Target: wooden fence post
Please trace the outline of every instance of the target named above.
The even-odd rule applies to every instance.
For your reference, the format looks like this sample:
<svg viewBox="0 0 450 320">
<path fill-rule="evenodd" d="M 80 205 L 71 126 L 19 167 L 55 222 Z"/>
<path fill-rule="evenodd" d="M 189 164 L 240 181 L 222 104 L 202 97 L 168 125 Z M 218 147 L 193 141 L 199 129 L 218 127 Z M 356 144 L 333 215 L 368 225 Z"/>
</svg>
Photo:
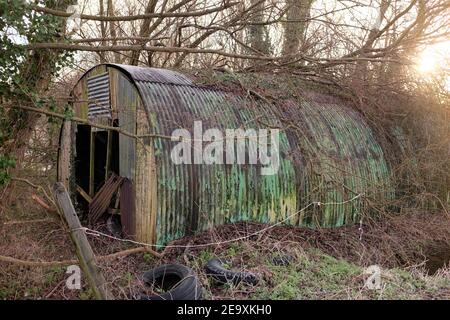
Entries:
<svg viewBox="0 0 450 320">
<path fill-rule="evenodd" d="M 61 210 L 63 216 L 70 230 L 70 236 L 76 248 L 76 252 L 82 269 L 87 277 L 89 283 L 97 299 L 106 299 L 110 300 L 115 299 L 108 289 L 106 281 L 96 264 L 95 256 L 84 231 L 65 187 L 60 181 L 54 184 L 54 191 L 57 202 Z"/>
</svg>

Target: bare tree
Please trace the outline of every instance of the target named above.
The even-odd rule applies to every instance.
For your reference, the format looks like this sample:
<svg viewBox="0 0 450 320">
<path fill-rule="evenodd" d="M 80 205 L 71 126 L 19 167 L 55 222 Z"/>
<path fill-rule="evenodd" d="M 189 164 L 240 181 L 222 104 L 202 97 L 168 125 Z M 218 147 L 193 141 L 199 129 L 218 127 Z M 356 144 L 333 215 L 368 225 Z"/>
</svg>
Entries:
<svg viewBox="0 0 450 320">
<path fill-rule="evenodd" d="M 297 53 L 303 43 L 304 43 L 305 39 L 306 30 L 311 7 L 313 0 L 286 0 L 286 20 L 283 24 L 284 33 L 283 36 L 283 44 L 282 55 L 289 55 Z"/>
<path fill-rule="evenodd" d="M 101 21 L 100 24 L 101 31 L 102 45 L 106 45 L 106 41 L 104 39 L 108 38 L 107 37 L 106 32 L 106 23 L 105 21 Z M 104 0 L 99 0 L 99 15 L 102 16 L 105 14 L 104 5 Z M 103 52 L 99 52 L 100 62 L 102 63 L 106 62 L 105 53 Z"/>
<path fill-rule="evenodd" d="M 250 0 L 250 3 L 253 9 L 251 13 L 250 24 L 248 28 L 248 42 L 250 47 L 255 50 L 263 54 L 269 54 L 271 50 L 270 49 L 270 38 L 268 34 L 268 31 L 264 23 L 265 1 L 263 0 Z"/>
<path fill-rule="evenodd" d="M 112 39 L 112 45 L 117 45 L 117 39 L 116 41 L 117 35 L 117 30 L 118 30 L 116 21 L 110 21 L 109 24 L 109 32 Z M 114 17 L 114 7 L 113 0 L 107 0 L 107 11 L 108 17 Z M 119 52 L 114 52 L 114 62 L 119 63 L 121 63 L 121 57 Z"/>
<path fill-rule="evenodd" d="M 139 37 L 146 38 L 150 35 L 151 31 L 150 26 L 152 19 L 143 19 L 142 23 L 140 28 Z M 158 1 L 156 0 L 149 0 L 147 6 L 145 10 L 145 14 L 150 14 L 155 12 L 156 5 Z M 131 55 L 129 63 L 132 65 L 137 65 L 139 60 L 140 52 L 141 51 L 133 51 Z M 139 41 L 136 43 L 141 44 L 145 44 L 145 41 Z M 164 5 L 168 2 L 166 1 L 165 0 Z"/>
</svg>

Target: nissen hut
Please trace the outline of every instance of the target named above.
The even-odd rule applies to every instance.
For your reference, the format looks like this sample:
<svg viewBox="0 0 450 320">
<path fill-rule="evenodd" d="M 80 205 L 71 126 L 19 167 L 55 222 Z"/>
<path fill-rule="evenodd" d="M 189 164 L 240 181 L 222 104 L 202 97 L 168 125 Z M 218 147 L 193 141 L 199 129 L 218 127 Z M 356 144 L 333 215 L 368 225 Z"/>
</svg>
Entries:
<svg viewBox="0 0 450 320">
<path fill-rule="evenodd" d="M 255 97 L 242 89 L 242 93 L 195 84 L 191 78 L 174 71 L 113 64 L 101 64 L 85 72 L 72 91 L 75 121 L 66 121 L 62 126 L 58 167 L 58 179 L 66 185 L 79 212 L 87 217 L 92 223 L 112 215 L 120 218 L 124 234 L 144 243 L 163 244 L 175 239 L 222 224 L 243 221 L 270 223 L 282 222 L 293 226 L 331 227 L 358 222 L 364 206 L 364 197 L 390 197 L 389 170 L 383 151 L 371 129 L 360 114 L 344 100 L 298 88 L 300 98 L 271 102 L 266 99 Z M 227 132 L 240 129 L 248 133 L 245 137 L 246 143 L 241 144 L 236 134 L 232 140 L 227 139 Z M 252 137 L 259 143 L 251 147 Z M 216 142 L 214 149 L 209 142 Z"/>
</svg>

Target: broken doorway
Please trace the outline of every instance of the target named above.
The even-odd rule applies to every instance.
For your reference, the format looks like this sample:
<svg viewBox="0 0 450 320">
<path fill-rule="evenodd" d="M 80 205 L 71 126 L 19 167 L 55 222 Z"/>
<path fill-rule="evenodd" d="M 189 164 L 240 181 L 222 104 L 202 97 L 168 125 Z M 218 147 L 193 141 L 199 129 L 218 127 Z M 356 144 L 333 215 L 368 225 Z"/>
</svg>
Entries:
<svg viewBox="0 0 450 320">
<path fill-rule="evenodd" d="M 79 124 L 76 131 L 75 154 L 75 161 L 74 163 L 75 179 L 77 194 L 77 202 L 79 207 L 83 213 L 87 213 L 89 208 L 89 204 L 105 183 L 106 180 L 113 174 L 119 175 L 119 135 L 117 131 L 111 130 L 100 130 L 89 125 Z M 118 126 L 116 122 L 114 126 Z"/>
</svg>

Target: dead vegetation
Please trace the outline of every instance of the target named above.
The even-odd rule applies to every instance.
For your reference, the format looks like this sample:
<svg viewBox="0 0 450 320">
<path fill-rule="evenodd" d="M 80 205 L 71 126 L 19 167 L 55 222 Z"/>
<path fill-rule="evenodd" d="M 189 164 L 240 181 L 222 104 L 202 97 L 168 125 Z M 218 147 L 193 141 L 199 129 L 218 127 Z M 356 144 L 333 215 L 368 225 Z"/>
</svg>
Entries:
<svg viewBox="0 0 450 320">
<path fill-rule="evenodd" d="M 441 88 L 443 81 L 432 82 L 414 78 L 410 67 L 416 53 L 425 45 L 448 39 L 448 1 L 418 1 L 406 5 L 401 1 L 380 1 L 378 22 L 370 30 L 363 24 L 356 26 L 343 26 L 333 20 L 334 11 L 314 9 L 309 16 L 294 6 L 279 7 L 276 1 L 259 8 L 265 1 L 251 1 L 251 7 L 228 2 L 208 9 L 221 12 L 206 26 L 195 15 L 206 15 L 201 8 L 205 1 L 182 1 L 180 5 L 156 7 L 150 0 L 143 16 L 130 15 L 143 11 L 129 7 L 130 16 L 124 16 L 109 0 L 107 12 L 96 12 L 83 18 L 84 29 L 92 28 L 86 35 L 80 30 L 73 31 L 80 36 L 71 43 L 62 42 L 59 36 L 28 45 L 23 54 L 26 67 L 19 72 L 28 88 L 10 86 L 10 79 L 2 80 L 11 91 L 2 101 L 2 108 L 8 112 L 8 126 L 13 128 L 0 148 L 5 153 L 17 154 L 20 164 L 11 172 L 13 178 L 0 195 L 0 255 L 30 261 L 62 262 L 77 259 L 67 231 L 56 214 L 49 195 L 54 180 L 57 139 L 57 127 L 49 102 L 39 111 L 49 117 L 45 119 L 15 111 L 11 105 L 31 108 L 53 96 L 63 99 L 57 110 L 63 110 L 71 84 L 64 83 L 51 93 L 46 90 L 51 83 L 53 52 L 80 50 L 79 61 L 73 68 L 81 71 L 95 60 L 163 67 L 185 67 L 209 70 L 191 72 L 199 83 L 242 94 L 271 103 L 280 99 L 299 99 L 310 91 L 335 95 L 349 102 L 371 126 L 389 159 L 397 192 L 395 199 L 384 202 L 366 200 L 370 211 L 364 214 L 361 224 L 333 229 L 316 230 L 279 226 L 245 240 L 202 248 L 175 248 L 165 250 L 163 257 L 141 252 L 100 261 L 100 266 L 118 298 L 131 299 L 145 289 L 140 279 L 143 271 L 159 263 L 179 261 L 192 267 L 198 272 L 208 298 L 449 298 L 449 270 L 442 265 L 449 260 L 450 244 L 449 188 L 450 184 L 450 139 L 448 90 Z M 29 266 L 0 260 L 0 299 L 48 298 L 89 299 L 94 296 L 85 283 L 82 291 L 67 290 L 65 268 L 59 263 L 47 267 Z M 263 278 L 259 287 L 215 287 L 202 271 L 206 260 L 214 256 L 229 258 L 234 267 L 254 271 Z M 190 245 L 226 241 L 268 227 L 255 223 L 241 223 L 222 227 L 171 243 L 171 245 Z M 284 20 L 285 11 L 304 28 L 310 21 L 309 32 L 302 35 L 284 34 L 287 39 L 291 36 L 300 42 L 289 48 L 286 41 L 282 56 L 272 55 L 266 28 L 277 28 L 280 22 L 287 31 L 294 23 Z M 383 274 L 388 286 L 383 291 L 369 292 L 363 288 L 365 276 L 363 268 L 375 263 L 389 269 Z M 97 256 L 104 256 L 136 247 L 130 244 L 99 236 L 88 236 Z M 297 262 L 289 268 L 274 267 L 269 261 L 274 254 L 286 252 L 294 254 Z M 38 8 L 33 10 L 65 16 L 64 8 Z M 219 50 L 207 49 L 211 44 L 218 45 Z M 354 13 L 352 8 L 346 8 L 347 16 Z M 268 70 L 264 76 L 254 70 Z M 344 52 L 333 50 L 340 45 Z M 59 118 L 70 117 L 59 112 Z M 135 18 L 139 23 L 127 23 Z M 95 227 L 105 232 L 101 224 Z M 247 32 L 253 35 L 246 41 Z M 435 275 L 424 275 L 438 270 Z M 106 25 L 95 21 L 107 21 Z M 33 75 L 43 76 L 36 80 Z"/>
<path fill-rule="evenodd" d="M 141 279 L 143 272 L 156 265 L 172 262 L 178 262 L 192 267 L 198 273 L 205 290 L 205 298 L 215 299 L 234 298 L 331 299 L 416 298 L 450 298 L 448 269 L 443 265 L 450 246 L 450 227 L 448 218 L 444 212 L 424 212 L 412 211 L 389 216 L 382 219 L 366 219 L 364 224 L 339 228 L 315 230 L 304 228 L 278 226 L 246 239 L 234 242 L 230 240 L 266 229 L 267 225 L 252 223 L 238 223 L 218 227 L 193 237 L 184 238 L 168 244 L 161 258 L 149 253 L 137 253 L 99 262 L 100 267 L 117 298 L 132 299 L 152 289 L 144 286 Z M 34 191 L 27 185 L 18 185 L 17 191 L 19 195 L 5 215 L 0 227 L 1 243 L 0 252 L 5 255 L 32 261 L 58 261 L 75 259 L 75 254 L 66 230 L 58 219 L 30 200 L 30 194 Z M 83 291 L 68 290 L 65 285 L 66 278 L 65 267 L 60 265 L 41 267 L 12 264 L 1 261 L 0 279 L 1 298 L 12 299 L 36 298 L 83 299 L 93 299 L 93 293 L 83 280 Z M 217 286 L 205 273 L 203 268 L 207 261 L 214 257 L 228 259 L 233 268 L 255 272 L 262 279 L 257 286 Z M 97 256 L 103 256 L 134 247 L 128 243 L 98 236 L 89 236 L 89 240 Z M 375 263 L 382 267 L 385 286 L 383 290 L 373 291 L 364 288 L 365 275 L 364 268 Z M 292 254 L 296 261 L 288 267 L 274 266 L 271 260 L 276 254 Z M 224 244 L 196 248 L 196 245 L 220 241 Z M 434 272 L 438 267 L 442 268 L 433 275 L 427 275 L 427 270 Z M 436 257 L 440 257 L 439 265 L 431 265 Z M 98 231 L 106 232 L 104 225 L 99 224 Z"/>
</svg>

